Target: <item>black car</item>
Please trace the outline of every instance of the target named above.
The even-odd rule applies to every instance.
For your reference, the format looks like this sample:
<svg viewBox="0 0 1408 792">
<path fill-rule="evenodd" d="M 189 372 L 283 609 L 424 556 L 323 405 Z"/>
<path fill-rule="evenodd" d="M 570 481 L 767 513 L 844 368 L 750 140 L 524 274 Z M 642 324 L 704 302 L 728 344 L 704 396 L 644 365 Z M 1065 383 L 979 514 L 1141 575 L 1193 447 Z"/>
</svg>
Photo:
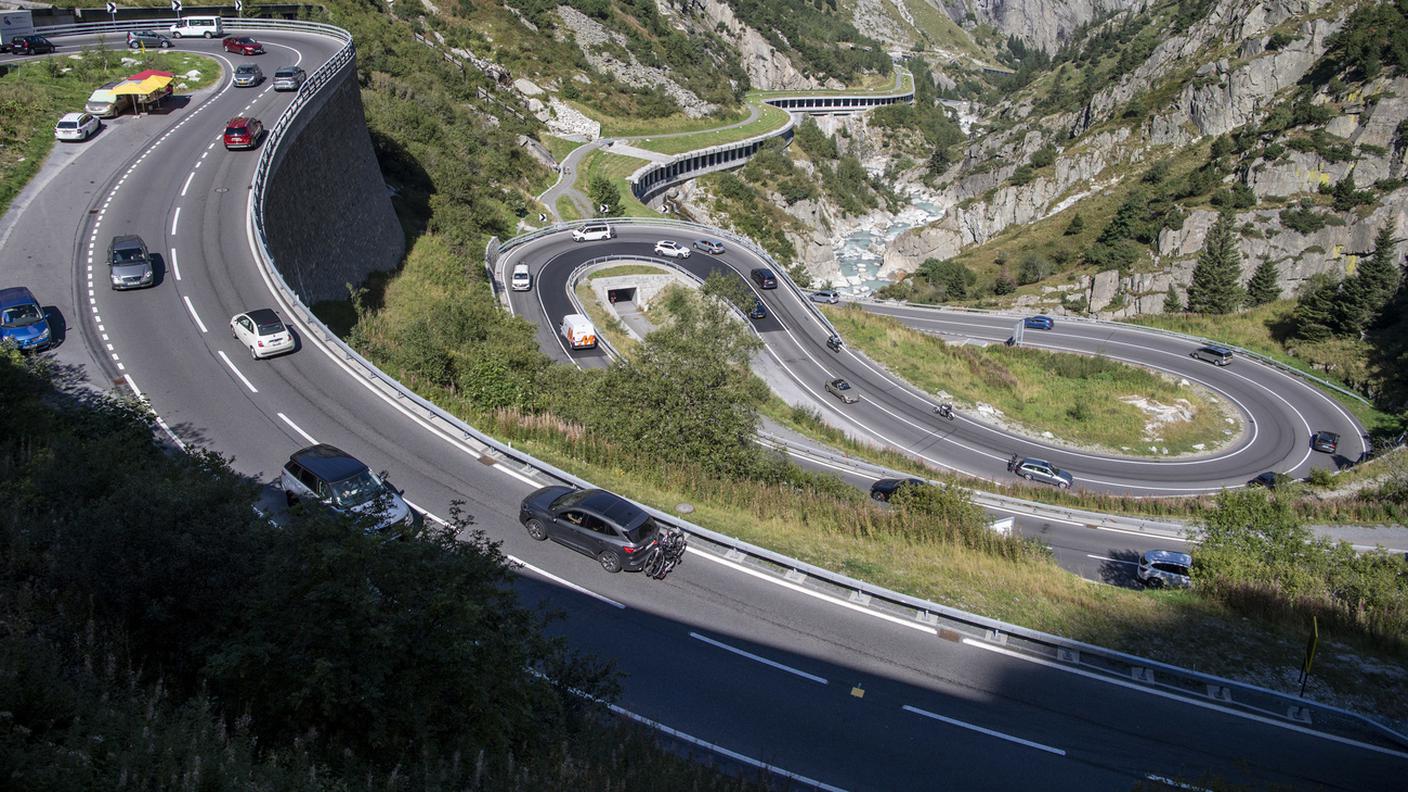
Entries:
<svg viewBox="0 0 1408 792">
<path fill-rule="evenodd" d="M 596 559 L 607 572 L 638 571 L 646 564 L 649 551 L 658 543 L 659 527 L 644 510 L 615 494 L 599 489 L 576 490 L 570 487 L 555 485 L 541 488 L 523 499 L 520 510 L 520 521 L 533 539 L 540 541 L 550 539 Z"/>
<path fill-rule="evenodd" d="M 751 271 L 750 275 L 760 288 L 765 289 L 773 289 L 777 288 L 777 282 L 774 274 L 769 268 L 756 268 Z"/>
<path fill-rule="evenodd" d="M 765 307 L 761 300 L 755 300 L 755 303 L 748 313 L 750 318 L 756 320 L 761 320 L 767 318 L 767 312 Z"/>
<path fill-rule="evenodd" d="M 1273 472 L 1263 472 L 1247 482 L 1247 487 L 1255 487 L 1260 486 L 1269 489 L 1275 489 L 1280 485 L 1283 475 Z"/>
<path fill-rule="evenodd" d="M 1318 431 L 1312 436 L 1311 441 L 1312 448 L 1317 451 L 1333 454 L 1336 453 L 1338 444 L 1340 437 L 1337 433 L 1326 431 Z"/>
<path fill-rule="evenodd" d="M 870 497 L 876 501 L 888 502 L 891 498 L 901 487 L 910 486 L 921 487 L 927 485 L 925 481 L 915 478 L 885 478 L 877 481 L 871 486 Z"/>
<path fill-rule="evenodd" d="M 11 39 L 8 48 L 11 53 L 18 55 L 32 55 L 56 52 L 55 46 L 43 35 L 20 35 Z"/>
</svg>

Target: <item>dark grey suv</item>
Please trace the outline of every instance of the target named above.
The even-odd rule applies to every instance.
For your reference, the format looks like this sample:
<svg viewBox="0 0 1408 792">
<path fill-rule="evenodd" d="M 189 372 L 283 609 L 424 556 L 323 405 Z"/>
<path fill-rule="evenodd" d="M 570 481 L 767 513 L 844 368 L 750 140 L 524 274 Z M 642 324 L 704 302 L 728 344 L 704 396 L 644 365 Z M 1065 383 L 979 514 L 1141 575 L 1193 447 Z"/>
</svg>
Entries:
<svg viewBox="0 0 1408 792">
<path fill-rule="evenodd" d="M 533 539 L 540 541 L 550 539 L 596 559 L 607 572 L 639 571 L 647 561 L 648 552 L 658 541 L 659 529 L 654 520 L 636 505 L 612 493 L 598 489 L 575 490 L 565 486 L 555 485 L 541 488 L 527 496 L 521 503 L 520 521 Z"/>
<path fill-rule="evenodd" d="M 113 289 L 118 290 L 148 287 L 154 285 L 154 269 L 150 254 L 141 237 L 134 235 L 122 235 L 114 237 L 110 243 L 108 254 L 108 262 L 110 270 L 110 284 Z"/>
<path fill-rule="evenodd" d="M 281 471 L 280 482 L 290 507 L 300 501 L 318 502 L 338 513 L 353 515 L 370 515 L 375 518 L 374 531 L 390 531 L 418 526 L 423 518 L 404 501 L 399 491 L 373 473 L 364 463 L 335 447 L 327 444 L 317 444 L 300 450 L 292 455 Z"/>
</svg>

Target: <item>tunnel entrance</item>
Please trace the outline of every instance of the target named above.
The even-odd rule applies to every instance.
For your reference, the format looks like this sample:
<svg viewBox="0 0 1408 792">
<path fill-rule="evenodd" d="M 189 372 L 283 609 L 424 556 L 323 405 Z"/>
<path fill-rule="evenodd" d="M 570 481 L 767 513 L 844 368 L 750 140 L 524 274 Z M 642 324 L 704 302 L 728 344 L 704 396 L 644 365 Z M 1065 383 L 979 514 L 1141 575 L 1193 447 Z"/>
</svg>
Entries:
<svg viewBox="0 0 1408 792">
<path fill-rule="evenodd" d="M 621 287 L 607 290 L 607 296 L 610 303 L 613 304 L 620 302 L 634 302 L 636 298 L 637 287 Z"/>
</svg>

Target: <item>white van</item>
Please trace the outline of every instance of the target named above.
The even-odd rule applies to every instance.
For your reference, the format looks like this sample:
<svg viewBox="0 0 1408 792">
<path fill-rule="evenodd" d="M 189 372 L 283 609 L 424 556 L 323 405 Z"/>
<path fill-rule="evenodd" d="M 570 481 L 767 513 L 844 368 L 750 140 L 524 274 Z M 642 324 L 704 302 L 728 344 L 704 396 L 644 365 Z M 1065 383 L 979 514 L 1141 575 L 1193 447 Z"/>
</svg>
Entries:
<svg viewBox="0 0 1408 792">
<path fill-rule="evenodd" d="M 224 35 L 223 25 L 220 17 L 192 16 L 179 19 L 176 23 L 170 26 L 169 31 L 172 36 L 177 38 L 186 37 L 198 37 L 211 38 Z"/>
<path fill-rule="evenodd" d="M 614 232 L 611 226 L 606 224 L 591 224 L 573 230 L 571 234 L 574 241 L 592 241 L 609 240 L 615 236 Z"/>
<path fill-rule="evenodd" d="M 594 326 L 586 316 L 578 314 L 570 314 L 563 317 L 559 332 L 573 350 L 595 348 L 597 344 L 596 332 Z"/>
<path fill-rule="evenodd" d="M 521 263 L 515 265 L 511 277 L 511 289 L 514 291 L 528 291 L 531 289 L 532 279 L 527 264 Z"/>
</svg>

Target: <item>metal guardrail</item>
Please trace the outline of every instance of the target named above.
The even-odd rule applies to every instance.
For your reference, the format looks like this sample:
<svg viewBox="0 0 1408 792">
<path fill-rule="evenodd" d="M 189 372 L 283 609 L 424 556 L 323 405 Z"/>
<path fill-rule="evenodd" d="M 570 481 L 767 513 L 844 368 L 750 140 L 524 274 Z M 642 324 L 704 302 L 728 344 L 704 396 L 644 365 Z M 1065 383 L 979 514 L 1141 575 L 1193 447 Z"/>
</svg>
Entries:
<svg viewBox="0 0 1408 792">
<path fill-rule="evenodd" d="M 786 123 L 778 128 L 746 139 L 695 150 L 675 155 L 663 162 L 651 162 L 638 169 L 626 178 L 632 193 L 639 200 L 645 200 L 646 196 L 677 182 L 693 177 L 700 172 L 726 169 L 725 165 L 732 167 L 731 163 L 743 164 L 752 155 L 746 155 L 723 162 L 702 165 L 649 184 L 643 184 L 651 174 L 664 171 L 677 164 L 756 146 L 760 147 L 765 141 L 778 137 L 790 138 L 795 126 L 795 119 L 789 114 Z"/>
<path fill-rule="evenodd" d="M 1251 685 L 1075 641 L 964 612 L 833 572 L 697 525 L 651 507 L 641 505 L 658 520 L 687 530 L 693 544 L 738 564 L 786 578 L 790 583 L 840 598 L 865 609 L 933 628 L 941 637 L 973 641 L 1156 690 L 1176 692 L 1194 701 L 1207 701 L 1289 723 L 1307 725 L 1338 734 L 1350 734 L 1384 744 L 1408 745 L 1407 737 L 1363 715 Z M 420 411 L 428 423 L 458 433 L 465 444 L 504 460 L 519 463 L 525 473 L 541 474 L 578 487 L 592 487 L 592 483 L 490 437 L 423 398 L 353 350 L 315 316 L 279 272 L 264 229 L 263 211 L 270 170 L 290 128 L 314 95 L 354 63 L 355 49 L 347 31 L 323 23 L 238 21 L 244 27 L 320 33 L 345 42 L 345 46 L 316 70 L 269 133 L 258 161 L 248 205 L 251 231 L 260 266 L 296 319 L 372 384 L 397 402 Z M 756 247 L 735 236 L 710 229 L 709 234 L 729 238 L 756 251 Z M 499 254 L 526 241 L 521 237 L 499 247 Z M 525 237 L 542 237 L 542 231 Z"/>
</svg>

